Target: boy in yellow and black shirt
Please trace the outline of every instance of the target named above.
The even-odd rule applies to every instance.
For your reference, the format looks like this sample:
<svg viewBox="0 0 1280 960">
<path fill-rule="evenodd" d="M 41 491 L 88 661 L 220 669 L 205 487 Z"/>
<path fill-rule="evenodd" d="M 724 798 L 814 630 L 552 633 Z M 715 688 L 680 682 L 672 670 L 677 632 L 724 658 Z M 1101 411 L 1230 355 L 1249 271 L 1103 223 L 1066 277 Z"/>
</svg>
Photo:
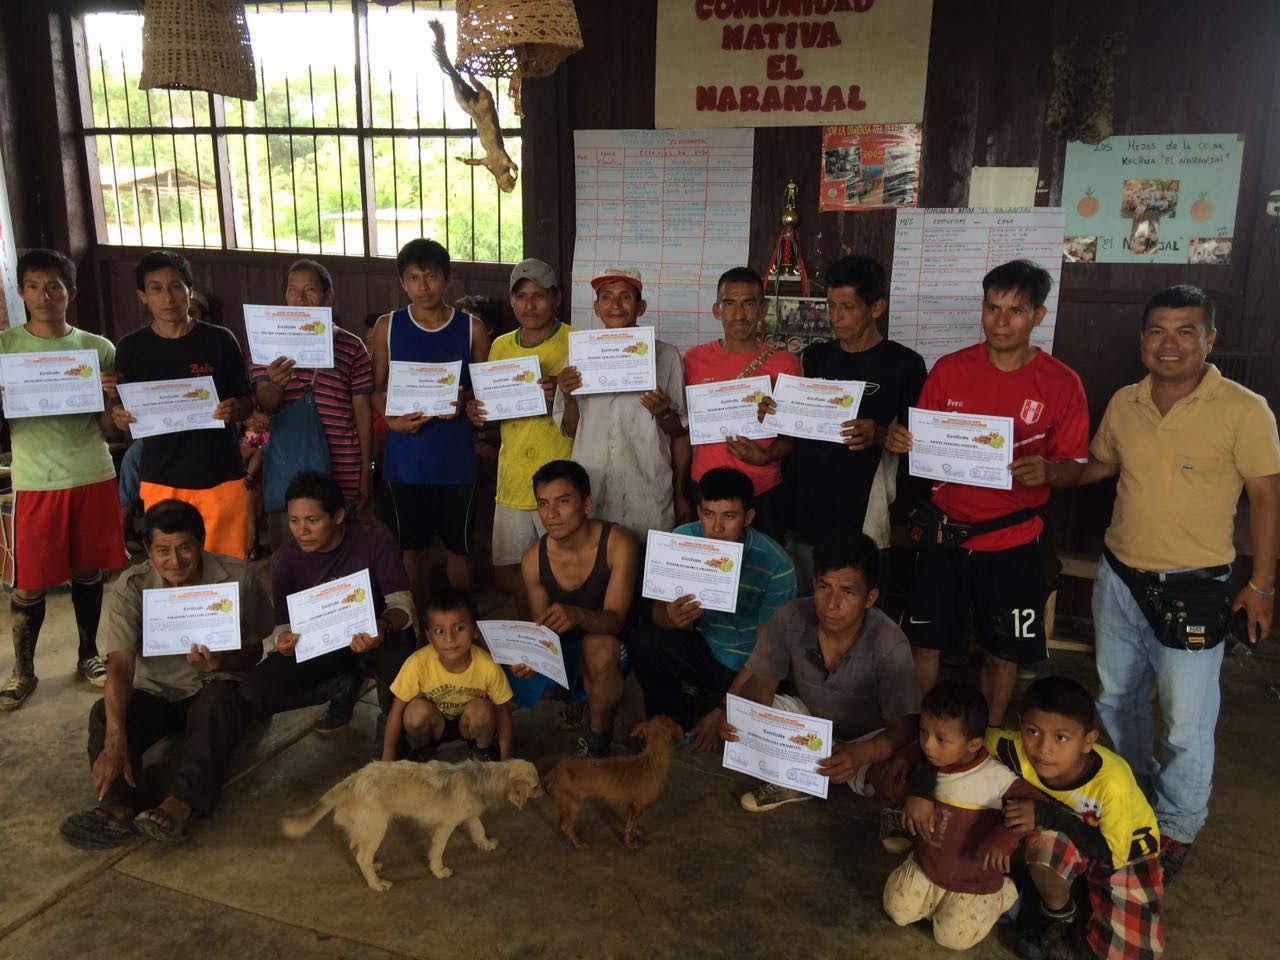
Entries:
<svg viewBox="0 0 1280 960">
<path fill-rule="evenodd" d="M 1084 878 L 1093 910 L 1086 929 L 1087 945 L 1098 960 L 1153 960 L 1163 955 L 1164 945 L 1161 920 L 1162 874 L 1158 858 L 1160 838 L 1156 817 L 1124 759 L 1096 743 L 1099 731 L 1093 700 L 1082 686 L 1066 677 L 1046 677 L 1031 683 L 1020 704 L 1019 731 L 988 729 L 985 746 L 992 756 L 1059 803 L 1021 799 L 1005 802 L 1004 825 L 1025 839 L 1025 860 L 1041 901 L 1041 915 L 1025 921 L 1017 939 L 1016 955 L 1026 960 L 1055 957 L 1065 947 L 1075 910 L 1070 891 L 1075 879 Z M 905 815 L 909 825 L 932 823 L 932 802 L 920 799 L 925 790 L 914 789 Z M 912 788 L 920 787 L 918 767 Z"/>
</svg>

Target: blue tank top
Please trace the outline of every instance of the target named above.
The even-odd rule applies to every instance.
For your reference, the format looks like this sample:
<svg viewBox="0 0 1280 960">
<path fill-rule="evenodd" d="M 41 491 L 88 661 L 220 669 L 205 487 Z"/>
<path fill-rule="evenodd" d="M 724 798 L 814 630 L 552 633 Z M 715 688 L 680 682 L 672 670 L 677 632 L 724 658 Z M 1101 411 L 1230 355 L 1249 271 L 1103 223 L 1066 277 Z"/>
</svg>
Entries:
<svg viewBox="0 0 1280 960">
<path fill-rule="evenodd" d="M 385 452 L 383 475 L 388 481 L 424 485 L 470 484 L 476 481 L 476 462 L 473 428 L 464 412 L 450 420 L 435 419 L 429 422 L 417 434 L 403 434 L 388 430 Z M 444 326 L 436 330 L 427 330 L 414 320 L 406 306 L 392 313 L 389 326 L 389 358 L 394 361 L 439 362 L 462 360 L 460 383 L 463 390 L 470 390 L 469 365 L 472 350 L 471 317 L 453 310 Z"/>
</svg>

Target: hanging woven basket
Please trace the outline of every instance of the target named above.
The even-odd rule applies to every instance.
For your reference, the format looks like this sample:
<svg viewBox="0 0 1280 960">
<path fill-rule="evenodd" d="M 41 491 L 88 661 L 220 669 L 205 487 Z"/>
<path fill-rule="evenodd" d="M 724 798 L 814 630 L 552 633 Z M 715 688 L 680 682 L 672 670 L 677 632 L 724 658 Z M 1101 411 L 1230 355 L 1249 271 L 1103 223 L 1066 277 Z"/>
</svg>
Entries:
<svg viewBox="0 0 1280 960">
<path fill-rule="evenodd" d="M 551 75 L 563 60 L 583 47 L 581 31 L 573 0 L 457 0 L 457 66 L 466 72 L 487 77 L 545 77 Z"/>
<path fill-rule="evenodd" d="M 158 88 L 203 90 L 249 101 L 257 100 L 257 78 L 243 0 L 145 0 L 143 38 L 143 65 L 139 86 L 143 90 Z"/>
</svg>

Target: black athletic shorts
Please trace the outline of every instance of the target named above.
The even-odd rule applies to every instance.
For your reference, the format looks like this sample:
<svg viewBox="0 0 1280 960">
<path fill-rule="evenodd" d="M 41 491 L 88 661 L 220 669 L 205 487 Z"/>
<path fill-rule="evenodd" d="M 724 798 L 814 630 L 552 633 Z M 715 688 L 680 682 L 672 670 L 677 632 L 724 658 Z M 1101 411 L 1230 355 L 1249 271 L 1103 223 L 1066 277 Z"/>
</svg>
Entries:
<svg viewBox="0 0 1280 960">
<path fill-rule="evenodd" d="M 984 650 L 998 658 L 1022 664 L 1037 663 L 1047 658 L 1044 610 L 1049 593 L 1044 568 L 1044 555 L 1038 540 L 1024 545 L 990 552 L 956 549 L 918 552 L 912 578 L 908 611 L 902 626 L 914 648 L 945 650 L 966 633 L 971 616 L 975 639 Z"/>
<path fill-rule="evenodd" d="M 388 482 L 389 496 L 390 523 L 402 550 L 417 550 L 429 548 L 437 534 L 447 551 L 456 555 L 469 555 L 474 485 L 424 485 L 394 482 Z"/>
</svg>

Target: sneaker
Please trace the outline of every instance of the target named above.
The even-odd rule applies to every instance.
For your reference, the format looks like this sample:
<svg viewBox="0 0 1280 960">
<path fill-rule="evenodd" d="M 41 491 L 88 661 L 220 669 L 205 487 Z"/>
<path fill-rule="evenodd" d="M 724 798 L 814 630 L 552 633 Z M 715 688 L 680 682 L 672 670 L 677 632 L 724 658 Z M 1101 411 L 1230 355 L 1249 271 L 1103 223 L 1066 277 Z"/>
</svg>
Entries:
<svg viewBox="0 0 1280 960">
<path fill-rule="evenodd" d="M 808 801 L 814 799 L 812 795 L 772 784 L 764 784 L 742 795 L 740 799 L 740 807 L 750 812 L 765 812 L 789 803 Z"/>
<path fill-rule="evenodd" d="M 1074 909 L 1067 915 L 1061 917 L 1046 915 L 1042 909 L 1037 917 L 1018 933 L 1015 944 L 1015 955 L 1023 960 L 1071 960 L 1073 955 L 1070 943 L 1071 924 L 1074 918 Z"/>
<path fill-rule="evenodd" d="M 913 846 L 914 840 L 905 829 L 903 821 L 903 809 L 896 807 L 885 806 L 880 811 L 879 834 L 880 842 L 886 851 L 893 854 L 904 854 Z"/>
<path fill-rule="evenodd" d="M 1192 843 L 1185 843 L 1163 835 L 1160 842 L 1160 852 L 1159 857 L 1163 874 L 1163 881 L 1166 886 L 1174 880 L 1184 865 L 1193 845 Z"/>
<path fill-rule="evenodd" d="M 106 662 L 102 656 L 96 655 L 79 662 L 77 666 L 77 674 L 91 684 L 97 687 L 104 687 L 107 674 Z"/>
<path fill-rule="evenodd" d="M 585 720 L 585 703 L 576 700 L 572 700 L 561 707 L 559 714 L 560 727 L 564 730 L 575 730 L 583 727 Z"/>
<path fill-rule="evenodd" d="M 0 690 L 0 711 L 11 711 L 20 706 L 36 688 L 38 681 L 37 676 L 18 676 L 15 672 Z"/>
<path fill-rule="evenodd" d="M 612 745 L 609 738 L 603 735 L 588 734 L 587 736 L 578 738 L 578 749 L 577 756 L 581 758 L 589 758 L 596 759 L 610 756 Z"/>
<path fill-rule="evenodd" d="M 316 733 L 323 736 L 332 734 L 349 726 L 353 720 L 354 708 L 354 703 L 341 697 L 337 697 L 329 703 L 325 713 L 316 721 L 313 728 Z"/>
<path fill-rule="evenodd" d="M 483 762 L 498 762 L 500 759 L 500 747 L 495 743 L 483 748 L 477 747 L 473 747 L 470 753 L 470 759 Z"/>
</svg>

